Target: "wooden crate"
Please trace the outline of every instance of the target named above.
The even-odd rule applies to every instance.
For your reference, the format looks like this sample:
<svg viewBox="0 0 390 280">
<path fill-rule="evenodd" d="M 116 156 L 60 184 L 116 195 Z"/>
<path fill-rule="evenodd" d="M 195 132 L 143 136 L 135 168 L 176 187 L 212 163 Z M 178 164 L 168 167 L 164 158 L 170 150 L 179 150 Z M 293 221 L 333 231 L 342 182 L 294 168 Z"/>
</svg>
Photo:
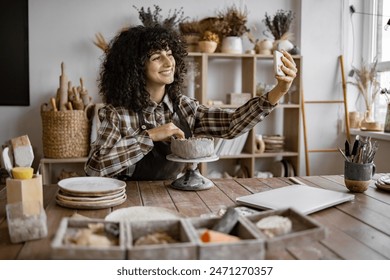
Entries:
<svg viewBox="0 0 390 280">
<path fill-rule="evenodd" d="M 188 226 L 184 221 L 184 219 L 175 219 L 173 220 L 140 221 L 135 221 L 128 223 L 128 230 L 127 255 L 128 259 L 139 260 L 154 260 L 191 259 L 197 259 L 197 254 L 196 245 L 189 232 Z M 139 238 L 148 234 L 156 233 L 159 232 L 164 232 L 180 242 L 176 243 L 162 244 L 150 245 L 142 245 L 134 246 L 134 242 Z"/>
<path fill-rule="evenodd" d="M 286 209 L 269 210 L 244 217 L 250 222 L 250 225 L 253 229 L 258 234 L 259 238 L 265 239 L 265 245 L 267 250 L 279 249 L 288 247 L 289 245 L 294 246 L 306 244 L 314 241 L 323 240 L 326 236 L 326 228 L 315 221 L 308 216 L 302 214 L 298 212 L 291 208 Z M 264 234 L 261 230 L 256 227 L 256 223 L 263 218 L 275 215 L 286 217 L 290 219 L 292 223 L 292 229 L 290 233 L 284 235 L 276 236 L 271 238 Z"/>
<path fill-rule="evenodd" d="M 265 253 L 264 239 L 258 237 L 254 231 L 250 226 L 248 221 L 240 217 L 237 223 L 229 234 L 239 237 L 241 240 L 237 242 L 225 243 L 205 243 L 200 240 L 199 231 L 203 228 L 212 229 L 213 227 L 220 218 L 189 218 L 185 221 L 190 225 L 191 233 L 197 244 L 198 248 L 198 259 L 205 260 L 241 259 L 249 260 L 254 259 L 264 259 Z"/>
<path fill-rule="evenodd" d="M 122 222 L 112 222 L 99 219 L 81 219 L 63 218 L 51 244 L 52 250 L 52 259 L 74 259 L 105 260 L 115 259 L 122 260 L 126 258 L 126 237 L 125 224 Z M 110 247 L 86 246 L 65 244 L 64 239 L 66 235 L 76 231 L 77 230 L 88 228 L 88 224 L 97 224 L 102 223 L 105 227 L 111 225 L 116 227 L 119 229 L 118 244 Z"/>
</svg>

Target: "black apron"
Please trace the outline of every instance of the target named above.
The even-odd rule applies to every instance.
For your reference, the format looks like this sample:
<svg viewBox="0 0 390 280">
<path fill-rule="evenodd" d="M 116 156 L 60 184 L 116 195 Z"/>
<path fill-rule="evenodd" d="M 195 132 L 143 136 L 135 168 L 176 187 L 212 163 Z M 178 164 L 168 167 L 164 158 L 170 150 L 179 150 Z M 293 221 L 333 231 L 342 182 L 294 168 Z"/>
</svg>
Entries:
<svg viewBox="0 0 390 280">
<path fill-rule="evenodd" d="M 170 142 L 157 141 L 159 142 L 154 142 L 154 148 L 137 163 L 133 174 L 131 175 L 130 180 L 161 180 L 176 179 L 177 175 L 185 168 L 186 163 L 173 162 L 166 159 L 167 155 L 171 154 Z M 176 103 L 174 103 L 174 114 L 176 113 L 179 119 L 179 123 L 178 127 L 184 132 L 186 139 L 192 136 L 191 130 L 187 122 L 178 107 Z M 141 129 L 145 130 L 153 128 L 153 126 L 145 122 L 142 112 L 138 112 L 139 124 Z"/>
</svg>

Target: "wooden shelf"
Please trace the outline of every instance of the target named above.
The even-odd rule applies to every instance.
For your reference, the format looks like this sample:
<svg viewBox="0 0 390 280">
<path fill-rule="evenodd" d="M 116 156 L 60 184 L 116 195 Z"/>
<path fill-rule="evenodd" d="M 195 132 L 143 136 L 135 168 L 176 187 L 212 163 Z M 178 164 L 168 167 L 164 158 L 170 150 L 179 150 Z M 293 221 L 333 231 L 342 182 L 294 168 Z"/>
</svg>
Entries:
<svg viewBox="0 0 390 280">
<path fill-rule="evenodd" d="M 280 119 L 275 119 L 267 117 L 265 121 L 273 121 L 274 122 L 267 131 L 262 122 L 254 128 L 249 135 L 244 150 L 245 152 L 238 155 L 228 156 L 221 156 L 219 161 L 211 163 L 201 163 L 200 168 L 203 175 L 207 176 L 210 168 L 229 162 L 236 165 L 238 162 L 247 168 L 250 178 L 259 171 L 268 171 L 266 170 L 259 170 L 256 166 L 265 164 L 265 168 L 272 171 L 272 159 L 278 161 L 284 158 L 288 159 L 292 164 L 295 170 L 295 174 L 300 174 L 299 170 L 300 162 L 300 131 L 302 75 L 302 57 L 298 55 L 293 56 L 298 68 L 298 75 L 293 85 L 296 89 L 295 93 L 291 95 L 290 103 L 280 103 L 271 115 L 281 115 Z M 230 79 L 225 77 L 221 78 L 220 74 L 214 75 L 214 71 L 218 72 L 219 67 L 226 68 L 223 63 L 234 63 L 234 70 L 239 76 L 238 81 L 241 85 L 241 92 L 250 93 L 252 97 L 256 96 L 256 92 L 257 84 L 261 82 L 270 84 L 276 81 L 264 76 L 274 76 L 268 72 L 272 71 L 273 55 L 267 55 L 250 54 L 204 53 L 198 53 L 190 52 L 187 60 L 196 63 L 199 74 L 195 78 L 194 97 L 202 104 L 207 106 L 209 99 L 220 100 L 225 100 L 226 94 L 211 92 L 214 94 L 211 98 L 210 87 L 210 79 L 215 83 L 219 84 L 218 79 L 221 79 L 220 84 L 233 83 L 237 75 Z M 270 135 L 281 134 L 285 137 L 285 147 L 286 151 L 278 153 L 267 153 L 259 154 L 255 153 L 256 134 Z M 236 108 L 238 106 L 227 104 L 213 106 L 224 108 Z M 273 127 L 282 127 L 277 131 L 272 131 Z M 237 92 L 234 87 L 230 92 Z M 218 94 L 218 98 L 214 97 Z"/>
</svg>

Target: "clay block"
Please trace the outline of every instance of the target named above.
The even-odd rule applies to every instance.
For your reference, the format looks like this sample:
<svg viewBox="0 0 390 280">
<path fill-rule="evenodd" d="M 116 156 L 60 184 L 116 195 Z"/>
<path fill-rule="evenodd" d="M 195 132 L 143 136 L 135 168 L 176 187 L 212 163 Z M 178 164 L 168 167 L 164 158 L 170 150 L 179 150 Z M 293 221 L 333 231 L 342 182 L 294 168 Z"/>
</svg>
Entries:
<svg viewBox="0 0 390 280">
<path fill-rule="evenodd" d="M 6 205 L 7 219 L 8 227 L 9 231 L 10 239 L 12 243 L 17 243 L 30 240 L 39 239 L 47 236 L 48 231 L 47 228 L 47 217 L 44 209 L 39 201 L 25 201 L 23 202 L 12 203 Z"/>
<path fill-rule="evenodd" d="M 326 228 L 311 218 L 298 212 L 291 208 L 286 209 L 268 210 L 260 213 L 247 216 L 246 217 L 250 223 L 250 225 L 258 235 L 259 238 L 265 239 L 265 245 L 267 250 L 280 249 L 290 246 L 294 246 L 306 244 L 324 239 L 326 236 Z M 269 237 L 256 227 L 256 223 L 263 218 L 274 215 L 286 217 L 290 219 L 292 223 L 292 228 L 291 232 L 280 236 Z"/>
</svg>

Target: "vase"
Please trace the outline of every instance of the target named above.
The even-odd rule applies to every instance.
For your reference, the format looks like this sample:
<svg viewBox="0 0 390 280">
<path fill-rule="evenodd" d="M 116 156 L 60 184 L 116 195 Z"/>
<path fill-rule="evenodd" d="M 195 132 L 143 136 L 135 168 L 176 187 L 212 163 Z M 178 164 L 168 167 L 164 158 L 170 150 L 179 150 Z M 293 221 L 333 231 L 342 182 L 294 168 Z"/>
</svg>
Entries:
<svg viewBox="0 0 390 280">
<path fill-rule="evenodd" d="M 382 129 L 382 125 L 381 127 L 380 123 L 375 121 L 373 112 L 373 108 L 367 108 L 365 112 L 364 117 L 360 125 L 360 129 L 362 130 L 371 131 L 381 131 Z"/>
<path fill-rule="evenodd" d="M 387 106 L 387 111 L 385 121 L 384 128 L 384 132 L 389 133 L 390 133 L 390 102 Z"/>
<path fill-rule="evenodd" d="M 222 43 L 221 50 L 223 53 L 242 54 L 243 52 L 242 38 L 237 36 L 229 36 L 224 38 L 223 37 Z"/>
<path fill-rule="evenodd" d="M 201 52 L 208 53 L 214 53 L 217 47 L 217 43 L 213 41 L 199 41 L 198 43 L 199 47 L 199 51 Z"/>
</svg>

